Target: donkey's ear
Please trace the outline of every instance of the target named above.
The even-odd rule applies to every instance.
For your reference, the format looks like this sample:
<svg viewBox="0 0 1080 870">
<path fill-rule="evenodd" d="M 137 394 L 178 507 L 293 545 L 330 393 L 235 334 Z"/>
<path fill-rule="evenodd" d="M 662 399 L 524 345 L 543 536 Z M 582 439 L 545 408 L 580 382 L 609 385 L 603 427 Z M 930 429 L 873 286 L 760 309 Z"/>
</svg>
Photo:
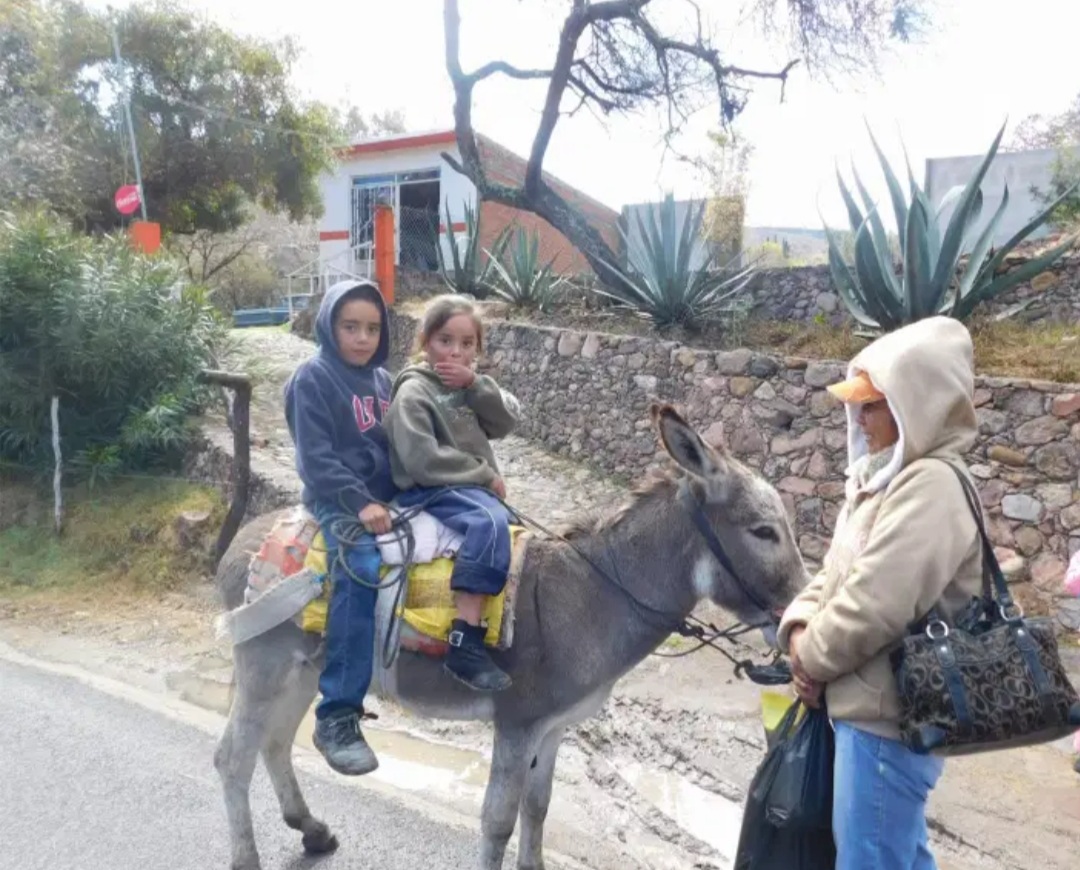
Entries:
<svg viewBox="0 0 1080 870">
<path fill-rule="evenodd" d="M 662 442 L 667 452 L 684 470 L 699 478 L 707 478 L 715 475 L 724 469 L 724 450 L 710 447 L 671 405 L 654 403 L 650 408 L 652 419 L 658 427 Z"/>
</svg>

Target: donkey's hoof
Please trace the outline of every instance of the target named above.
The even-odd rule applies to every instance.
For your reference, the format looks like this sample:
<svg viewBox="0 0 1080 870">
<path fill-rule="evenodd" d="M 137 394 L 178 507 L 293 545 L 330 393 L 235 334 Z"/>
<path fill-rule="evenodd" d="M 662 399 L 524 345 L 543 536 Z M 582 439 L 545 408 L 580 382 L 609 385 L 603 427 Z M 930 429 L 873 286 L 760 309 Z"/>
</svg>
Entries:
<svg viewBox="0 0 1080 870">
<path fill-rule="evenodd" d="M 302 844 L 306 853 L 314 855 L 328 854 L 338 850 L 339 843 L 337 839 L 325 824 L 321 824 L 319 827 L 304 834 L 302 838 Z"/>
</svg>

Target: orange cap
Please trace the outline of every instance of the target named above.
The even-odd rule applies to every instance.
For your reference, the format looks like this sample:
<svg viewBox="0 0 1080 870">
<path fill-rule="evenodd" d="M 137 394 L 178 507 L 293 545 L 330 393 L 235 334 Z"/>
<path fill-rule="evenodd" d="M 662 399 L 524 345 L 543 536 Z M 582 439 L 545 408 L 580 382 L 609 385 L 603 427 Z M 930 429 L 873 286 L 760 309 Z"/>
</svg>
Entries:
<svg viewBox="0 0 1080 870">
<path fill-rule="evenodd" d="M 865 372 L 860 372 L 845 381 L 827 387 L 828 391 L 842 402 L 852 404 L 866 404 L 880 401 L 886 399 L 885 395 L 874 386 L 869 376 Z"/>
</svg>

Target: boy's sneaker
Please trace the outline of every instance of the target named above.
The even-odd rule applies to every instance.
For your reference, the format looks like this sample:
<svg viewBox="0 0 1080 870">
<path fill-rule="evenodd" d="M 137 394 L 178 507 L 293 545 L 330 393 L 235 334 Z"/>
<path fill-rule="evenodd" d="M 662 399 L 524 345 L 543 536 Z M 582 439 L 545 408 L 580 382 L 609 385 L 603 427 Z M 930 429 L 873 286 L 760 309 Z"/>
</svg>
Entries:
<svg viewBox="0 0 1080 870">
<path fill-rule="evenodd" d="M 508 689 L 512 684 L 511 678 L 494 664 L 484 644 L 486 629 L 480 626 L 472 626 L 461 620 L 453 620 L 449 637 L 449 648 L 444 667 L 454 677 L 475 690 L 485 692 L 498 692 Z"/>
<path fill-rule="evenodd" d="M 371 773 L 380 766 L 377 757 L 366 741 L 359 726 L 359 713 L 349 712 L 317 720 L 313 740 L 315 746 L 322 754 L 331 768 L 342 775 L 356 776 Z"/>
</svg>

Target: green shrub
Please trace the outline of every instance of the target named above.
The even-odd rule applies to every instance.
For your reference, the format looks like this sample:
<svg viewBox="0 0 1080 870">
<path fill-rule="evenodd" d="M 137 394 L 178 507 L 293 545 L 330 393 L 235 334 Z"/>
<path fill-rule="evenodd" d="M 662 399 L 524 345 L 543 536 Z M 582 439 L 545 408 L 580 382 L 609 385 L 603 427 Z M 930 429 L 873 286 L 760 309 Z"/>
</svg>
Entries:
<svg viewBox="0 0 1080 870">
<path fill-rule="evenodd" d="M 546 311 L 552 306 L 559 288 L 565 282 L 564 278 L 553 271 L 554 258 L 542 267 L 539 262 L 539 234 L 534 230 L 528 233 L 523 228 L 518 228 L 509 244 L 504 246 L 504 253 L 509 253 L 504 262 L 489 251 L 489 258 L 499 280 L 491 286 L 495 293 L 515 305 Z"/>
<path fill-rule="evenodd" d="M 648 224 L 638 215 L 639 238 L 634 239 L 620 226 L 627 248 L 628 269 L 620 270 L 613 263 L 611 267 L 623 277 L 623 285 L 616 289 L 597 288 L 593 291 L 607 296 L 653 321 L 659 327 L 674 325 L 700 326 L 703 321 L 735 316 L 741 309 L 739 297 L 745 290 L 753 275 L 753 266 L 733 268 L 731 263 L 718 267 L 713 253 L 703 246 L 701 239 L 705 203 L 692 205 L 680 229 L 675 199 L 669 194 L 660 206 L 650 208 Z M 704 250 L 704 259 L 698 267 L 692 267 L 691 262 L 696 250 Z"/>
<path fill-rule="evenodd" d="M 1009 203 L 1009 191 L 1006 183 L 1000 205 L 972 245 L 969 231 L 977 224 L 983 207 L 982 183 L 1005 132 L 1003 126 L 975 172 L 964 187 L 947 192 L 936 212 L 908 166 L 910 201 L 872 134 L 871 138 L 887 184 L 899 232 L 899 273 L 896 268 L 888 234 L 872 200 L 856 171 L 854 178 L 865 213 L 838 173 L 838 182 L 855 239 L 853 267 L 844 256 L 838 235 L 826 226 L 832 282 L 857 323 L 876 330 L 889 331 L 923 318 L 941 314 L 966 320 L 977 307 L 1039 274 L 1074 245 L 1073 237 L 1018 268 L 999 274 L 1007 256 L 1046 220 L 1076 188 L 1074 184 L 998 248 L 993 247 L 993 235 Z M 943 210 L 955 201 L 956 206 L 944 231 L 938 226 Z M 968 259 L 961 272 L 961 261 L 966 252 Z"/>
<path fill-rule="evenodd" d="M 441 275 L 449 290 L 454 293 L 472 296 L 477 299 L 486 299 L 493 290 L 493 263 L 501 256 L 509 234 L 509 227 L 505 228 L 500 232 L 490 250 L 486 251 L 487 259 L 483 261 L 480 245 L 480 219 L 478 210 L 466 203 L 464 207 L 465 238 L 463 246 L 459 246 L 453 226 L 448 201 L 445 206 L 445 237 L 451 257 L 450 264 L 446 262 L 441 243 L 435 246 Z"/>
<path fill-rule="evenodd" d="M 39 467 L 51 463 L 50 402 L 57 395 L 62 449 L 67 463 L 98 480 L 124 468 L 144 468 L 177 461 L 192 434 L 190 416 L 207 394 L 197 382 L 198 372 L 210 363 L 214 348 L 226 331 L 200 288 L 188 286 L 174 260 L 138 255 L 124 237 L 88 238 L 78 236 L 51 217 L 39 213 L 0 217 L 0 460 Z"/>
</svg>

